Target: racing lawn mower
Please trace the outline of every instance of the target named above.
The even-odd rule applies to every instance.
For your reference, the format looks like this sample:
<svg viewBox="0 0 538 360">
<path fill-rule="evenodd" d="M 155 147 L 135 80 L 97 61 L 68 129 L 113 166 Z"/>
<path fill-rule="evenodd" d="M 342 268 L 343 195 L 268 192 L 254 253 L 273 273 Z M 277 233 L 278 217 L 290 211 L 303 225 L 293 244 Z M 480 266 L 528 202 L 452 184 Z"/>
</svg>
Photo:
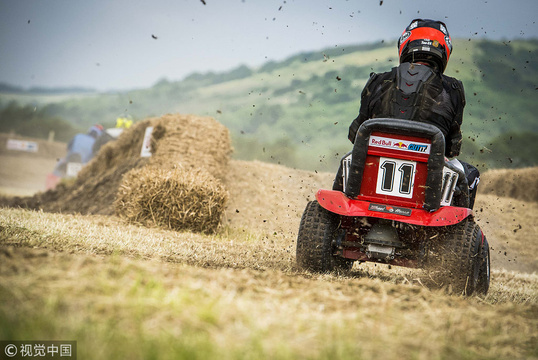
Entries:
<svg viewBox="0 0 538 360">
<path fill-rule="evenodd" d="M 355 262 L 376 262 L 399 266 L 427 269 L 436 275 L 455 292 L 467 295 L 488 293 L 490 278 L 490 254 L 487 239 L 474 219 L 473 212 L 469 205 L 469 192 L 464 170 L 445 158 L 445 140 L 440 130 L 433 125 L 406 120 L 382 118 L 368 120 L 362 124 L 357 134 L 352 151 L 342 159 L 341 190 L 319 190 L 314 201 L 308 203 L 301 219 L 297 241 L 296 258 L 299 267 L 316 272 L 345 271 L 350 270 Z"/>
</svg>

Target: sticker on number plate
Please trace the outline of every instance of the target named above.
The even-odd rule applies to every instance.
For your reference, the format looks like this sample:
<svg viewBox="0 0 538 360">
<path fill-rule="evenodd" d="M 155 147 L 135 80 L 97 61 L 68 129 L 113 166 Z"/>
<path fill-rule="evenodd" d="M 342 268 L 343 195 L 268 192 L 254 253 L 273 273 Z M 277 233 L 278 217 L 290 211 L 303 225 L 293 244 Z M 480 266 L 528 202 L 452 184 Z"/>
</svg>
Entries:
<svg viewBox="0 0 538 360">
<path fill-rule="evenodd" d="M 395 196 L 395 197 L 412 198 L 413 196 L 413 189 L 416 172 L 416 162 L 412 161 L 392 158 L 380 157 L 379 162 L 378 176 L 377 180 L 376 189 L 376 194 Z"/>
<path fill-rule="evenodd" d="M 372 211 L 395 214 L 405 216 L 411 216 L 412 212 L 412 209 L 400 207 L 391 206 L 387 205 L 370 203 L 368 208 L 371 212 Z"/>
</svg>

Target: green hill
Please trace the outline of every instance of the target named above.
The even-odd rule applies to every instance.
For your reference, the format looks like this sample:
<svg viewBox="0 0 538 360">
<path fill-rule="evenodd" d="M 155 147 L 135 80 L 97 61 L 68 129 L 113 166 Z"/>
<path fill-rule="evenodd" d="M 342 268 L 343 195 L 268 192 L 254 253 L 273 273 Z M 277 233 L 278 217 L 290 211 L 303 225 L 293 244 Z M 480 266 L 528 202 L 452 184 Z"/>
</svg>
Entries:
<svg viewBox="0 0 538 360">
<path fill-rule="evenodd" d="M 120 93 L 95 94 L 51 102 L 51 98 L 26 95 L 0 94 L 0 107 L 5 109 L 12 100 L 18 100 L 20 104 L 38 104 L 45 117 L 63 119 L 76 128 L 83 129 L 94 123 L 101 123 L 112 126 L 116 117 L 122 114 L 130 114 L 136 119 L 176 112 L 213 116 L 230 129 L 234 144 L 236 157 L 247 160 L 258 159 L 313 170 L 334 171 L 342 154 L 350 150 L 351 145 L 347 139 L 347 128 L 358 112 L 360 93 L 371 72 L 387 71 L 398 63 L 395 43 L 339 47 L 299 54 L 280 62 L 269 62 L 255 70 L 244 65 L 225 73 L 192 74 L 181 81 L 161 80 L 151 88 Z M 538 141 L 538 121 L 534 118 L 538 111 L 538 104 L 535 100 L 538 83 L 537 40 L 523 40 L 504 42 L 455 40 L 453 53 L 447 71 L 448 75 L 461 79 L 464 83 L 467 100 L 463 129 L 465 139 L 462 158 L 484 167 L 516 167 L 536 165 L 535 155 Z M 0 114 L 0 132 L 9 120 Z"/>
</svg>

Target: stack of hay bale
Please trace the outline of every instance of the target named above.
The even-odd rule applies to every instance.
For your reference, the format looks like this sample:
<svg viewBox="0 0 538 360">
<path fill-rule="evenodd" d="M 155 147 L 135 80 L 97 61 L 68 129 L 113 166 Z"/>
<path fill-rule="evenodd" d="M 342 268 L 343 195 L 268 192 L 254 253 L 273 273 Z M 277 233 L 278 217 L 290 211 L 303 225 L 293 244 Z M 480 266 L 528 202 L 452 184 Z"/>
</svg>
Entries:
<svg viewBox="0 0 538 360">
<path fill-rule="evenodd" d="M 228 129 L 212 118 L 189 115 L 166 115 L 160 118 L 148 119 L 135 125 L 138 134 L 148 126 L 153 126 L 151 149 L 152 155 L 145 166 L 135 168 L 126 173 L 118 190 L 114 205 L 116 214 L 130 222 L 151 226 L 157 226 L 172 229 L 211 233 L 217 230 L 224 212 L 228 194 L 222 182 L 227 170 L 229 156 L 232 151 Z M 113 156 L 111 161 L 118 161 L 118 156 Z"/>
<path fill-rule="evenodd" d="M 130 222 L 150 226 L 157 226 L 170 229 L 212 233 L 218 229 L 228 196 L 223 183 L 232 149 L 228 129 L 213 118 L 174 114 L 143 120 L 125 130 L 117 140 L 105 144 L 98 153 L 80 172 L 73 184 L 61 184 L 55 189 L 29 197 L 0 199 L 2 205 L 27 208 L 52 212 L 109 215 L 116 214 Z M 147 127 L 153 127 L 150 145 L 152 157 L 140 157 Z"/>
</svg>

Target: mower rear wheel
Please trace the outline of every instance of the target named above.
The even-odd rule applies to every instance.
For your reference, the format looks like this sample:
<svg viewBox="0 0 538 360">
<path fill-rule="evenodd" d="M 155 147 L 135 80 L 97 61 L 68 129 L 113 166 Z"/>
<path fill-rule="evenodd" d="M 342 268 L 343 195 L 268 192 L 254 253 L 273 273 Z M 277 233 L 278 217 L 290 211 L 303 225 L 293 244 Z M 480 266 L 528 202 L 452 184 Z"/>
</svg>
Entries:
<svg viewBox="0 0 538 360">
<path fill-rule="evenodd" d="M 336 238 L 339 222 L 338 215 L 330 212 L 320 206 L 318 202 L 315 200 L 308 203 L 301 219 L 297 241 L 296 260 L 299 267 L 316 272 L 330 272 L 335 270 L 349 271 L 353 265 L 353 260 L 346 259 L 333 255 L 333 243 Z"/>
<path fill-rule="evenodd" d="M 441 237 L 440 252 L 441 266 L 445 282 L 449 284 L 454 292 L 466 295 L 471 295 L 476 292 L 485 294 L 489 286 L 489 248 L 480 228 L 472 218 L 468 218 L 458 224 L 447 227 Z"/>
<path fill-rule="evenodd" d="M 480 249 L 480 259 L 478 281 L 476 288 L 476 292 L 483 295 L 487 294 L 489 289 L 490 279 L 490 253 L 489 244 L 485 236 L 484 237 L 483 242 Z"/>
</svg>

